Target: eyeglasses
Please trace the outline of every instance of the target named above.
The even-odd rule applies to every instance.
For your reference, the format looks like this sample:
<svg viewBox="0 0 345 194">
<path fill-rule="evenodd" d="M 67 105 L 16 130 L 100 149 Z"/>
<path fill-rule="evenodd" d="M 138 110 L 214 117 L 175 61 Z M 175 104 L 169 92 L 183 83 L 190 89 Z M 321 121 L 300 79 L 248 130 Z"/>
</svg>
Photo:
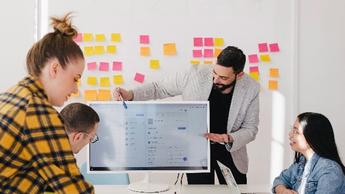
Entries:
<svg viewBox="0 0 345 194">
<path fill-rule="evenodd" d="M 91 137 L 90 142 L 90 143 L 94 143 L 98 141 L 99 141 L 99 138 L 96 133 L 95 136 L 92 137 L 90 134 L 86 133 L 83 134 L 85 134 L 89 137 Z"/>
</svg>

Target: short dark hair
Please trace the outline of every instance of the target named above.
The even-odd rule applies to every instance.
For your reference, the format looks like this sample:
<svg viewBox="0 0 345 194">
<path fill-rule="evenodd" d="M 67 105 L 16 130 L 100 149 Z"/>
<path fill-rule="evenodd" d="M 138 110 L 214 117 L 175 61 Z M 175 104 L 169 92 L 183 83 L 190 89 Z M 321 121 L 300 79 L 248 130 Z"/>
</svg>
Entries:
<svg viewBox="0 0 345 194">
<path fill-rule="evenodd" d="M 76 132 L 84 132 L 88 133 L 93 128 L 96 123 L 100 122 L 100 121 L 99 117 L 95 110 L 94 111 L 91 107 L 81 103 L 71 103 L 65 107 L 61 110 L 60 114 L 63 120 L 67 133 Z"/>
<path fill-rule="evenodd" d="M 333 129 L 331 124 L 327 117 L 319 113 L 307 112 L 300 114 L 297 118 L 303 131 L 303 135 L 304 135 L 307 142 L 316 154 L 322 157 L 332 160 L 336 162 L 340 165 L 345 175 L 345 168 L 339 156 L 335 140 Z M 296 152 L 295 155 L 295 161 L 299 161 L 301 154 Z"/>
<path fill-rule="evenodd" d="M 232 46 L 229 46 L 224 49 L 221 52 L 218 56 L 217 59 L 217 64 L 226 67 L 232 67 L 234 71 L 236 74 L 242 72 L 244 68 L 246 60 L 246 57 L 242 50 L 236 47 Z"/>
</svg>

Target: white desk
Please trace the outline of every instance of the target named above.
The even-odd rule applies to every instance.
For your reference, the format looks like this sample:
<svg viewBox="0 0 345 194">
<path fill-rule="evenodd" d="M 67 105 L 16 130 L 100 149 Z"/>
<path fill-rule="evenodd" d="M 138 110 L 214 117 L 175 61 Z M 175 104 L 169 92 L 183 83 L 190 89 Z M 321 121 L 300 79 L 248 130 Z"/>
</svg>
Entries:
<svg viewBox="0 0 345 194">
<path fill-rule="evenodd" d="M 175 191 L 176 193 L 177 194 L 231 194 L 228 189 L 226 185 L 183 185 L 182 187 L 178 186 L 173 186 L 170 190 L 166 192 L 162 192 L 161 194 L 174 194 Z M 120 194 L 138 194 L 137 192 L 133 192 L 128 190 L 128 186 L 126 185 L 95 185 L 95 193 L 98 194 L 115 194 L 113 193 Z M 240 188 L 241 193 L 254 193 L 267 194 L 271 193 L 271 189 L 269 185 L 239 185 L 239 190 Z"/>
</svg>

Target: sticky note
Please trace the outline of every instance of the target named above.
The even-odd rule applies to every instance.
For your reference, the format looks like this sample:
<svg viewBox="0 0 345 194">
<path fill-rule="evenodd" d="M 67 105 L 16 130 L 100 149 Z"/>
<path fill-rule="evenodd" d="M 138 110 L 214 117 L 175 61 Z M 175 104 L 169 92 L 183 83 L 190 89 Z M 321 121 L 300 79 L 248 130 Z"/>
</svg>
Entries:
<svg viewBox="0 0 345 194">
<path fill-rule="evenodd" d="M 268 52 L 268 48 L 267 43 L 260 43 L 259 45 L 258 43 L 259 52 Z"/>
<path fill-rule="evenodd" d="M 219 55 L 222 51 L 223 50 L 219 48 L 215 48 L 214 51 L 214 56 L 216 57 L 220 56 Z"/>
<path fill-rule="evenodd" d="M 95 62 L 91 62 L 87 63 L 87 69 L 90 70 L 96 70 L 97 68 L 97 63 Z"/>
<path fill-rule="evenodd" d="M 96 101 L 97 99 L 97 90 L 85 90 L 84 93 L 84 99 L 87 101 Z"/>
<path fill-rule="evenodd" d="M 107 48 L 107 53 L 110 54 L 115 54 L 116 52 L 116 46 L 114 45 L 108 45 Z"/>
<path fill-rule="evenodd" d="M 102 71 L 109 71 L 109 63 L 107 62 L 100 62 L 99 66 L 99 70 Z"/>
<path fill-rule="evenodd" d="M 269 44 L 270 52 L 279 52 L 280 51 L 278 43 L 271 43 L 273 44 Z"/>
<path fill-rule="evenodd" d="M 149 44 L 150 42 L 149 35 L 140 35 L 140 44 Z"/>
<path fill-rule="evenodd" d="M 167 43 L 163 45 L 163 51 L 164 55 L 171 56 L 176 55 L 177 51 L 176 50 L 176 44 L 174 43 Z"/>
<path fill-rule="evenodd" d="M 96 34 L 95 36 L 96 42 L 102 42 L 106 41 L 105 35 L 103 34 Z"/>
<path fill-rule="evenodd" d="M 208 57 L 213 57 L 213 49 L 204 49 L 204 57 L 210 58 Z"/>
<path fill-rule="evenodd" d="M 253 67 L 249 67 L 249 72 L 259 72 L 259 70 L 258 66 L 251 66 Z"/>
<path fill-rule="evenodd" d="M 194 47 L 202 47 L 203 45 L 203 38 L 199 37 L 195 37 L 193 40 L 194 44 Z"/>
<path fill-rule="evenodd" d="M 269 76 L 273 78 L 275 78 L 279 77 L 279 69 L 277 68 L 270 68 L 269 72 Z"/>
<path fill-rule="evenodd" d="M 85 42 L 89 42 L 93 41 L 93 34 L 91 33 L 84 33 L 83 36 L 83 41 Z"/>
<path fill-rule="evenodd" d="M 121 42 L 121 34 L 119 33 L 112 33 L 111 36 L 111 41 L 114 42 Z"/>
<path fill-rule="evenodd" d="M 140 47 L 140 56 L 150 56 L 150 47 Z"/>
<path fill-rule="evenodd" d="M 83 40 L 83 38 L 82 33 L 78 33 L 76 37 L 75 36 L 73 40 L 76 42 L 82 42 Z"/>
<path fill-rule="evenodd" d="M 257 81 L 259 80 L 259 73 L 257 72 L 250 72 L 249 75 L 251 78 Z"/>
<path fill-rule="evenodd" d="M 263 62 L 270 62 L 270 56 L 267 54 L 263 54 L 261 55 L 260 56 L 260 60 Z"/>
<path fill-rule="evenodd" d="M 122 69 L 122 62 L 118 61 L 114 61 L 113 63 L 112 70 L 115 71 L 121 71 Z"/>
<path fill-rule="evenodd" d="M 152 59 L 151 61 L 150 59 L 150 67 L 151 69 L 155 69 L 155 70 L 160 68 L 160 61 L 156 59 Z"/>
<path fill-rule="evenodd" d="M 94 53 L 97 55 L 103 55 L 105 53 L 105 49 L 104 46 L 95 46 L 94 49 Z"/>
<path fill-rule="evenodd" d="M 145 75 L 140 73 L 136 73 L 134 79 L 136 81 L 140 83 L 143 83 L 144 81 Z"/>
<path fill-rule="evenodd" d="M 123 76 L 121 75 L 114 75 L 113 78 L 113 83 L 116 85 L 122 85 L 124 81 L 123 80 Z"/>
<path fill-rule="evenodd" d="M 87 78 L 87 84 L 92 86 L 96 86 L 97 84 L 97 77 L 91 76 Z"/>
<path fill-rule="evenodd" d="M 249 64 L 250 63 L 258 63 L 259 62 L 257 54 L 250 54 L 252 55 L 248 55 Z"/>
<path fill-rule="evenodd" d="M 111 93 L 111 91 L 109 90 L 100 89 L 99 91 L 98 89 L 98 95 L 97 100 L 100 101 L 108 101 L 112 100 Z"/>
<path fill-rule="evenodd" d="M 204 45 L 207 46 L 214 46 L 214 43 L 213 38 L 209 37 L 205 37 L 207 38 L 204 38 Z"/>
<path fill-rule="evenodd" d="M 193 57 L 196 58 L 202 57 L 202 50 L 198 50 L 200 49 L 196 50 L 193 50 Z"/>
<path fill-rule="evenodd" d="M 94 55 L 94 47 L 92 46 L 85 46 L 84 49 L 84 53 L 86 56 L 90 56 Z"/>
<path fill-rule="evenodd" d="M 189 62 L 193 65 L 199 65 L 200 63 L 200 61 L 198 60 L 192 60 Z"/>
<path fill-rule="evenodd" d="M 274 80 L 269 80 L 268 82 L 268 86 L 269 90 L 277 90 L 278 88 L 278 81 Z"/>
<path fill-rule="evenodd" d="M 224 45 L 224 39 L 219 37 L 215 37 L 217 38 L 214 38 L 214 46 L 219 47 L 225 46 Z"/>
<path fill-rule="evenodd" d="M 110 87 L 110 81 L 109 77 L 100 77 L 100 86 L 103 87 Z"/>
<path fill-rule="evenodd" d="M 205 64 L 209 64 L 209 65 L 214 63 L 214 62 L 209 60 L 205 60 L 204 63 Z"/>
</svg>

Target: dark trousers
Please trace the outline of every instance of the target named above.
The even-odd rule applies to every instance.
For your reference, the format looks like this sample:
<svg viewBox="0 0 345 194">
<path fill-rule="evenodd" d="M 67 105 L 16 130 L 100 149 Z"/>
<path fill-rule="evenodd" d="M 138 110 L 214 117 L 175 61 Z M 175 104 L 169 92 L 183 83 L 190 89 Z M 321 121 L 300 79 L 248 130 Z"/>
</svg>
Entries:
<svg viewBox="0 0 345 194">
<path fill-rule="evenodd" d="M 229 167 L 238 185 L 239 184 L 247 184 L 247 179 L 246 174 L 241 174 L 235 166 L 232 158 L 231 155 L 226 149 L 224 145 L 216 144 L 211 144 L 211 168 L 210 173 L 187 173 L 187 178 L 188 184 L 214 184 L 214 170 L 216 173 L 220 184 L 226 184 L 225 180 L 217 163 L 217 159 L 219 161 L 228 167 Z"/>
</svg>

